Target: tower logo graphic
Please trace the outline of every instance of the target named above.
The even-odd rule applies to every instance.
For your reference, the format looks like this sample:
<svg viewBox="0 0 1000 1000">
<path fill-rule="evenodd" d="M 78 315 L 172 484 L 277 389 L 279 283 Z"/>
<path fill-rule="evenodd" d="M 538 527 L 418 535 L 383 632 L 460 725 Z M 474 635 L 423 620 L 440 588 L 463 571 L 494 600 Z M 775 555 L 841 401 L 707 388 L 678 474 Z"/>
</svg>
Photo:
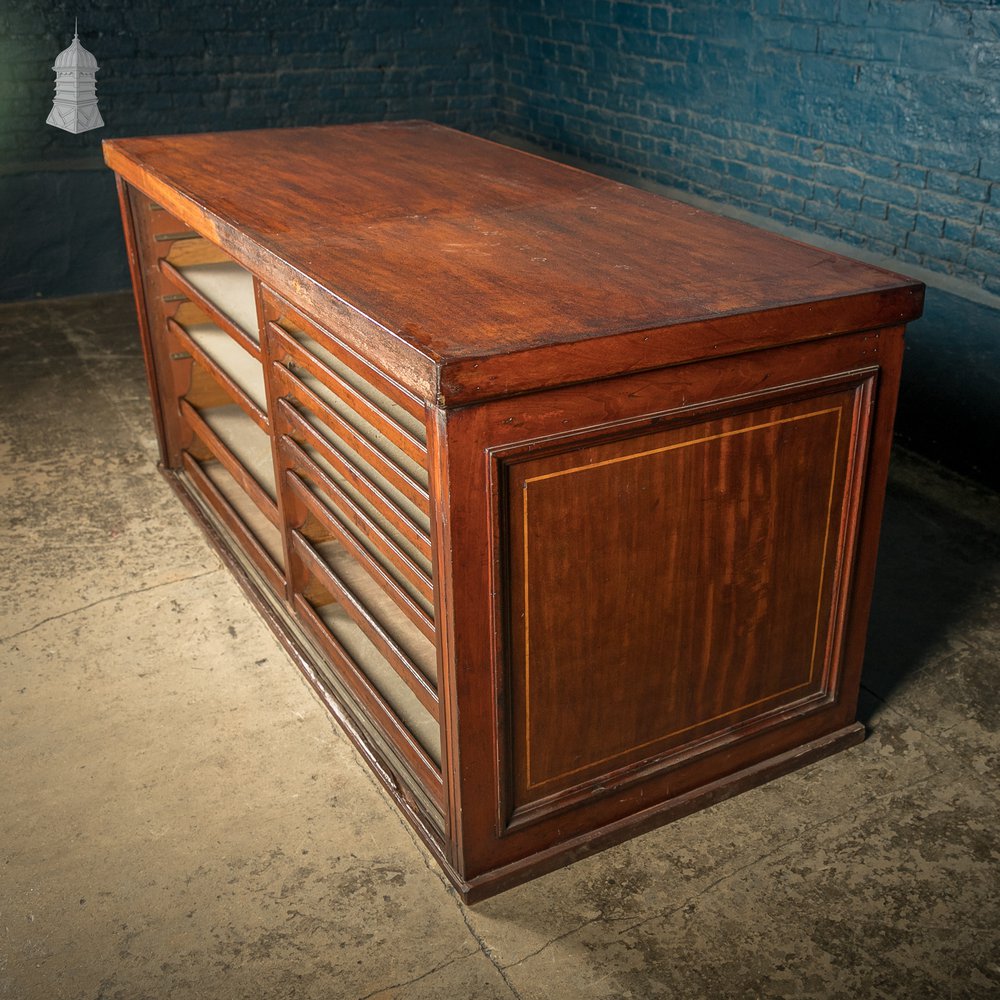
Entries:
<svg viewBox="0 0 1000 1000">
<path fill-rule="evenodd" d="M 46 123 L 75 134 L 102 127 L 104 123 L 97 104 L 95 75 L 99 68 L 95 57 L 80 44 L 75 23 L 73 40 L 70 46 L 58 55 L 52 68 L 56 72 L 54 101 Z"/>
</svg>

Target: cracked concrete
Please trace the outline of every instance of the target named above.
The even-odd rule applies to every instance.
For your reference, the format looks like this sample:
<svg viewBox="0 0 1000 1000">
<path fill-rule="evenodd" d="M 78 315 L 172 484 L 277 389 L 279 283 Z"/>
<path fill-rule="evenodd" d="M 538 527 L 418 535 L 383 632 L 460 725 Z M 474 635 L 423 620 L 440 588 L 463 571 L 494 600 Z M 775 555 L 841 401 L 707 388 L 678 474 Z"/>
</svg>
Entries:
<svg viewBox="0 0 1000 1000">
<path fill-rule="evenodd" d="M 871 733 L 863 745 L 478 905 L 466 909 L 154 471 L 155 449 L 132 305 L 126 295 L 0 306 L 0 759 L 0 999 L 319 998 L 336 1000 L 806 997 L 992 997 L 1000 995 L 1000 740 L 1000 500 L 901 453 L 894 461 L 860 715 Z"/>
</svg>

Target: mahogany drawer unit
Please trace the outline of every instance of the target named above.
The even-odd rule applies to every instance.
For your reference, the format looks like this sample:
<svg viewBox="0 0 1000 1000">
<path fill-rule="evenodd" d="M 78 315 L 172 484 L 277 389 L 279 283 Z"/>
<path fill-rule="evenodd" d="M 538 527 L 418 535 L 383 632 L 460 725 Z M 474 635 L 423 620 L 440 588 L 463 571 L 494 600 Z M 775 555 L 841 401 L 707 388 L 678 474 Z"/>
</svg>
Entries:
<svg viewBox="0 0 1000 1000">
<path fill-rule="evenodd" d="M 921 314 L 920 283 L 596 176 L 427 122 L 405 122 L 105 141 L 105 158 L 116 173 L 164 474 L 466 901 L 474 901 L 862 740 L 856 705 L 906 322 Z"/>
</svg>

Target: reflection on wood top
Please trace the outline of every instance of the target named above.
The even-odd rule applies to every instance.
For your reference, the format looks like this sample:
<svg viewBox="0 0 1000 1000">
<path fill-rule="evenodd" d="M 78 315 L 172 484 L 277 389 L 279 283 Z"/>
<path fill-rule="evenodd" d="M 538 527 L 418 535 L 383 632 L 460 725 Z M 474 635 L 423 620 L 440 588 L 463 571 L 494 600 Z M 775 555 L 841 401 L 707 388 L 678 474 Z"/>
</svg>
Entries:
<svg viewBox="0 0 1000 1000">
<path fill-rule="evenodd" d="M 302 284 L 327 291 L 374 321 L 437 368 L 468 359 L 486 359 L 640 331 L 657 331 L 657 342 L 674 342 L 668 353 L 682 358 L 687 337 L 693 354 L 704 353 L 705 329 L 725 318 L 799 306 L 794 322 L 768 334 L 771 344 L 905 321 L 919 315 L 923 288 L 918 282 L 600 177 L 430 123 L 404 122 L 112 140 L 105 143 L 105 159 L 126 179 L 189 223 L 209 226 L 222 245 L 284 291 Z M 829 310 L 811 321 L 810 303 L 865 296 L 838 329 L 830 329 Z"/>
</svg>

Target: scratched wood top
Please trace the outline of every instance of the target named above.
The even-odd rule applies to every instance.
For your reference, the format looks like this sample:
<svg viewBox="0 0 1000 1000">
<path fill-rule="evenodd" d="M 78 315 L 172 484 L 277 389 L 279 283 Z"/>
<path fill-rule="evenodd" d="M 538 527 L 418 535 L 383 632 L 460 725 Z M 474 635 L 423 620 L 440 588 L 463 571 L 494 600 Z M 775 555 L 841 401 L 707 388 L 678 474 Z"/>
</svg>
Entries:
<svg viewBox="0 0 1000 1000">
<path fill-rule="evenodd" d="M 923 286 L 911 279 L 790 240 L 644 191 L 430 123 L 406 122 L 127 139 L 105 142 L 105 159 L 125 179 L 196 227 L 208 228 L 224 247 L 287 295 L 308 287 L 310 302 L 329 292 L 377 324 L 388 343 L 368 345 L 374 353 L 409 351 L 425 361 L 426 389 L 444 396 L 479 390 L 493 395 L 532 388 L 530 352 L 544 352 L 533 361 L 593 377 L 711 355 L 908 321 L 920 313 Z"/>
</svg>

